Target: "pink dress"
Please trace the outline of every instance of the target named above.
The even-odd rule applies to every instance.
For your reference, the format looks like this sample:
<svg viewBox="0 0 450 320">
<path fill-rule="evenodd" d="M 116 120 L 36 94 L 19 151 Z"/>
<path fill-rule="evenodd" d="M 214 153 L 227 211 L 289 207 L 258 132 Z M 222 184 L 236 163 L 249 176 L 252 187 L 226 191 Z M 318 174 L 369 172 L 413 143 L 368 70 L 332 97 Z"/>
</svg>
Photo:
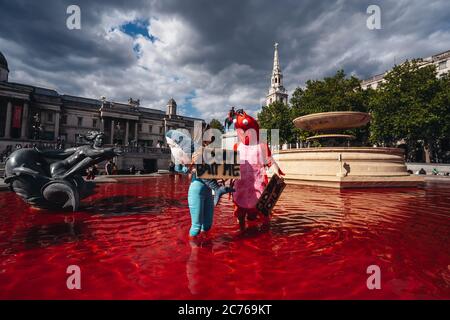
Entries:
<svg viewBox="0 0 450 320">
<path fill-rule="evenodd" d="M 240 207 L 249 209 L 256 208 L 256 204 L 264 189 L 267 183 L 265 168 L 264 164 L 267 160 L 267 148 L 266 144 L 248 145 L 239 142 L 237 149 L 239 153 L 240 165 L 240 172 L 241 178 L 235 182 L 234 187 L 236 191 L 233 194 L 233 198 L 236 205 Z"/>
</svg>

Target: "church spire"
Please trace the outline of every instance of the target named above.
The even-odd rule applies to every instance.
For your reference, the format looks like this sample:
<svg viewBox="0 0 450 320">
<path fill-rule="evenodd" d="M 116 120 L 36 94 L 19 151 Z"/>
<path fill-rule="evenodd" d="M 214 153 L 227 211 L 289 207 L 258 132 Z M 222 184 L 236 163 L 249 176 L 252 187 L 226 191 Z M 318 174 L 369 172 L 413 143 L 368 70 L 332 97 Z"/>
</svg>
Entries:
<svg viewBox="0 0 450 320">
<path fill-rule="evenodd" d="M 278 49 L 278 43 L 275 43 L 274 46 L 275 50 L 274 51 L 274 55 L 273 70 L 273 74 L 277 73 L 281 73 L 280 62 L 279 64 Z"/>
<path fill-rule="evenodd" d="M 266 97 L 266 106 L 274 102 L 279 101 L 286 104 L 288 103 L 288 95 L 286 90 L 283 85 L 283 76 L 280 65 L 279 61 L 278 48 L 278 43 L 274 43 L 274 52 L 273 69 L 271 79 L 271 85 L 268 93 Z"/>
</svg>

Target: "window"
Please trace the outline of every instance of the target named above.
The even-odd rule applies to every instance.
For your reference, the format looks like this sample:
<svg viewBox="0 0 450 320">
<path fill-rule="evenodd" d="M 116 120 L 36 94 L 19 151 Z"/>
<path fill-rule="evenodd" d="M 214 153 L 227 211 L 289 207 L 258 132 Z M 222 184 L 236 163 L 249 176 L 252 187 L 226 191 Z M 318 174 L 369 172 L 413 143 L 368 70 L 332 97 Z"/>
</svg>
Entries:
<svg viewBox="0 0 450 320">
<path fill-rule="evenodd" d="M 65 114 L 61 116 L 61 124 L 65 124 L 63 125 L 67 124 L 67 114 L 66 116 Z"/>
<path fill-rule="evenodd" d="M 97 119 L 92 119 L 92 126 L 93 128 L 97 128 Z"/>
<path fill-rule="evenodd" d="M 162 134 L 163 132 L 163 127 L 160 127 L 159 129 L 159 133 Z"/>
<path fill-rule="evenodd" d="M 441 70 L 446 69 L 447 65 L 447 61 L 442 61 L 438 63 L 440 64 L 439 65 L 438 69 Z"/>
<path fill-rule="evenodd" d="M 83 118 L 82 117 L 78 117 L 77 120 L 77 126 L 80 127 L 82 126 Z"/>
<path fill-rule="evenodd" d="M 275 78 L 275 83 L 279 83 L 277 81 L 277 78 Z"/>
<path fill-rule="evenodd" d="M 53 113 L 52 112 L 48 112 L 47 115 L 47 121 L 49 122 L 53 122 Z"/>
<path fill-rule="evenodd" d="M 149 131 L 151 134 L 153 130 L 153 126 L 151 125 L 147 126 L 149 127 Z"/>
</svg>

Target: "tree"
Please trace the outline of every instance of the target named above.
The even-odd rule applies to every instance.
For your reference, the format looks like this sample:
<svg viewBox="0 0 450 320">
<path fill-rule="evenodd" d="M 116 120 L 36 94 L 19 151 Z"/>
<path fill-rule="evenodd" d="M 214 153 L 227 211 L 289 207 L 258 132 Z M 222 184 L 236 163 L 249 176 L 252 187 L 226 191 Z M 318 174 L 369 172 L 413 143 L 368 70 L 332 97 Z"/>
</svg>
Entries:
<svg viewBox="0 0 450 320">
<path fill-rule="evenodd" d="M 294 118 L 314 113 L 338 111 L 358 111 L 367 112 L 368 108 L 368 96 L 372 93 L 362 90 L 359 79 L 353 76 L 347 78 L 343 70 L 338 70 L 335 75 L 331 77 L 327 77 L 322 80 L 307 80 L 305 89 L 297 88 L 294 92 L 291 99 L 292 113 L 292 118 Z M 344 131 L 344 133 L 352 134 L 356 135 L 357 141 L 363 144 L 367 144 L 369 133 L 367 127 Z M 296 134 L 302 141 L 312 133 L 297 129 Z"/>
<path fill-rule="evenodd" d="M 447 73 L 439 79 L 439 87 L 438 92 L 435 97 L 432 104 L 435 108 L 439 121 L 439 134 L 435 142 L 435 157 L 441 162 L 450 163 L 450 73 Z"/>
<path fill-rule="evenodd" d="M 209 124 L 210 128 L 212 128 L 217 129 L 223 133 L 224 133 L 224 128 L 222 124 L 219 120 L 215 119 L 212 119 Z"/>
<path fill-rule="evenodd" d="M 436 67 L 433 65 L 421 66 L 421 60 L 412 60 L 396 66 L 385 76 L 385 80 L 377 89 L 375 94 L 371 96 L 369 106 L 373 116 L 371 127 L 371 141 L 382 145 L 395 146 L 400 142 L 404 142 L 408 150 L 413 150 L 417 144 L 421 145 L 426 153 L 426 161 L 429 162 L 436 157 L 436 150 L 439 140 L 448 136 L 449 110 L 449 81 L 447 76 L 441 79 L 437 78 Z M 411 157 L 412 153 L 410 151 L 408 160 L 416 160 Z"/>
<path fill-rule="evenodd" d="M 294 127 L 291 115 L 291 110 L 289 106 L 281 102 L 275 102 L 267 106 L 263 106 L 261 112 L 257 116 L 260 127 L 268 130 L 268 139 L 271 139 L 270 133 L 270 129 L 279 129 L 279 134 L 280 144 L 295 142 Z"/>
<path fill-rule="evenodd" d="M 291 104 L 296 116 L 301 116 L 313 113 L 337 111 L 367 111 L 367 104 L 364 98 L 364 92 L 361 88 L 359 79 L 353 76 L 347 79 L 344 70 L 340 70 L 332 77 L 327 77 L 322 80 L 308 80 L 306 83 L 306 89 L 297 88 L 294 93 L 291 99 Z"/>
</svg>

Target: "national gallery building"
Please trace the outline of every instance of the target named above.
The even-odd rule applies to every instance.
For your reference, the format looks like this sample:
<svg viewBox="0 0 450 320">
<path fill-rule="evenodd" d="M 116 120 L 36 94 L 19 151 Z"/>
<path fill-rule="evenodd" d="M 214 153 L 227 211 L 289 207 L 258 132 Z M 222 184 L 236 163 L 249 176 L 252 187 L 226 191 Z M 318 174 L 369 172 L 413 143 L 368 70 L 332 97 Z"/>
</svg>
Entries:
<svg viewBox="0 0 450 320">
<path fill-rule="evenodd" d="M 124 146 L 125 154 L 117 159 L 118 168 L 125 171 L 130 165 L 135 165 L 136 169 L 151 172 L 161 169 L 167 169 L 170 159 L 170 150 L 165 147 L 165 132 L 171 129 L 184 128 L 193 133 L 194 121 L 204 121 L 199 119 L 177 115 L 177 105 L 174 99 L 169 99 L 165 111 L 140 107 L 139 100 L 129 99 L 128 103 L 120 103 L 108 101 L 104 98 L 100 100 L 68 95 L 61 95 L 54 90 L 17 83 L 8 82 L 9 70 L 7 60 L 0 51 L 0 154 L 9 146 L 43 145 L 47 147 L 56 147 L 57 142 L 67 147 L 82 143 L 80 136 L 91 130 L 98 130 L 104 132 L 106 136 L 106 144 Z"/>
</svg>

